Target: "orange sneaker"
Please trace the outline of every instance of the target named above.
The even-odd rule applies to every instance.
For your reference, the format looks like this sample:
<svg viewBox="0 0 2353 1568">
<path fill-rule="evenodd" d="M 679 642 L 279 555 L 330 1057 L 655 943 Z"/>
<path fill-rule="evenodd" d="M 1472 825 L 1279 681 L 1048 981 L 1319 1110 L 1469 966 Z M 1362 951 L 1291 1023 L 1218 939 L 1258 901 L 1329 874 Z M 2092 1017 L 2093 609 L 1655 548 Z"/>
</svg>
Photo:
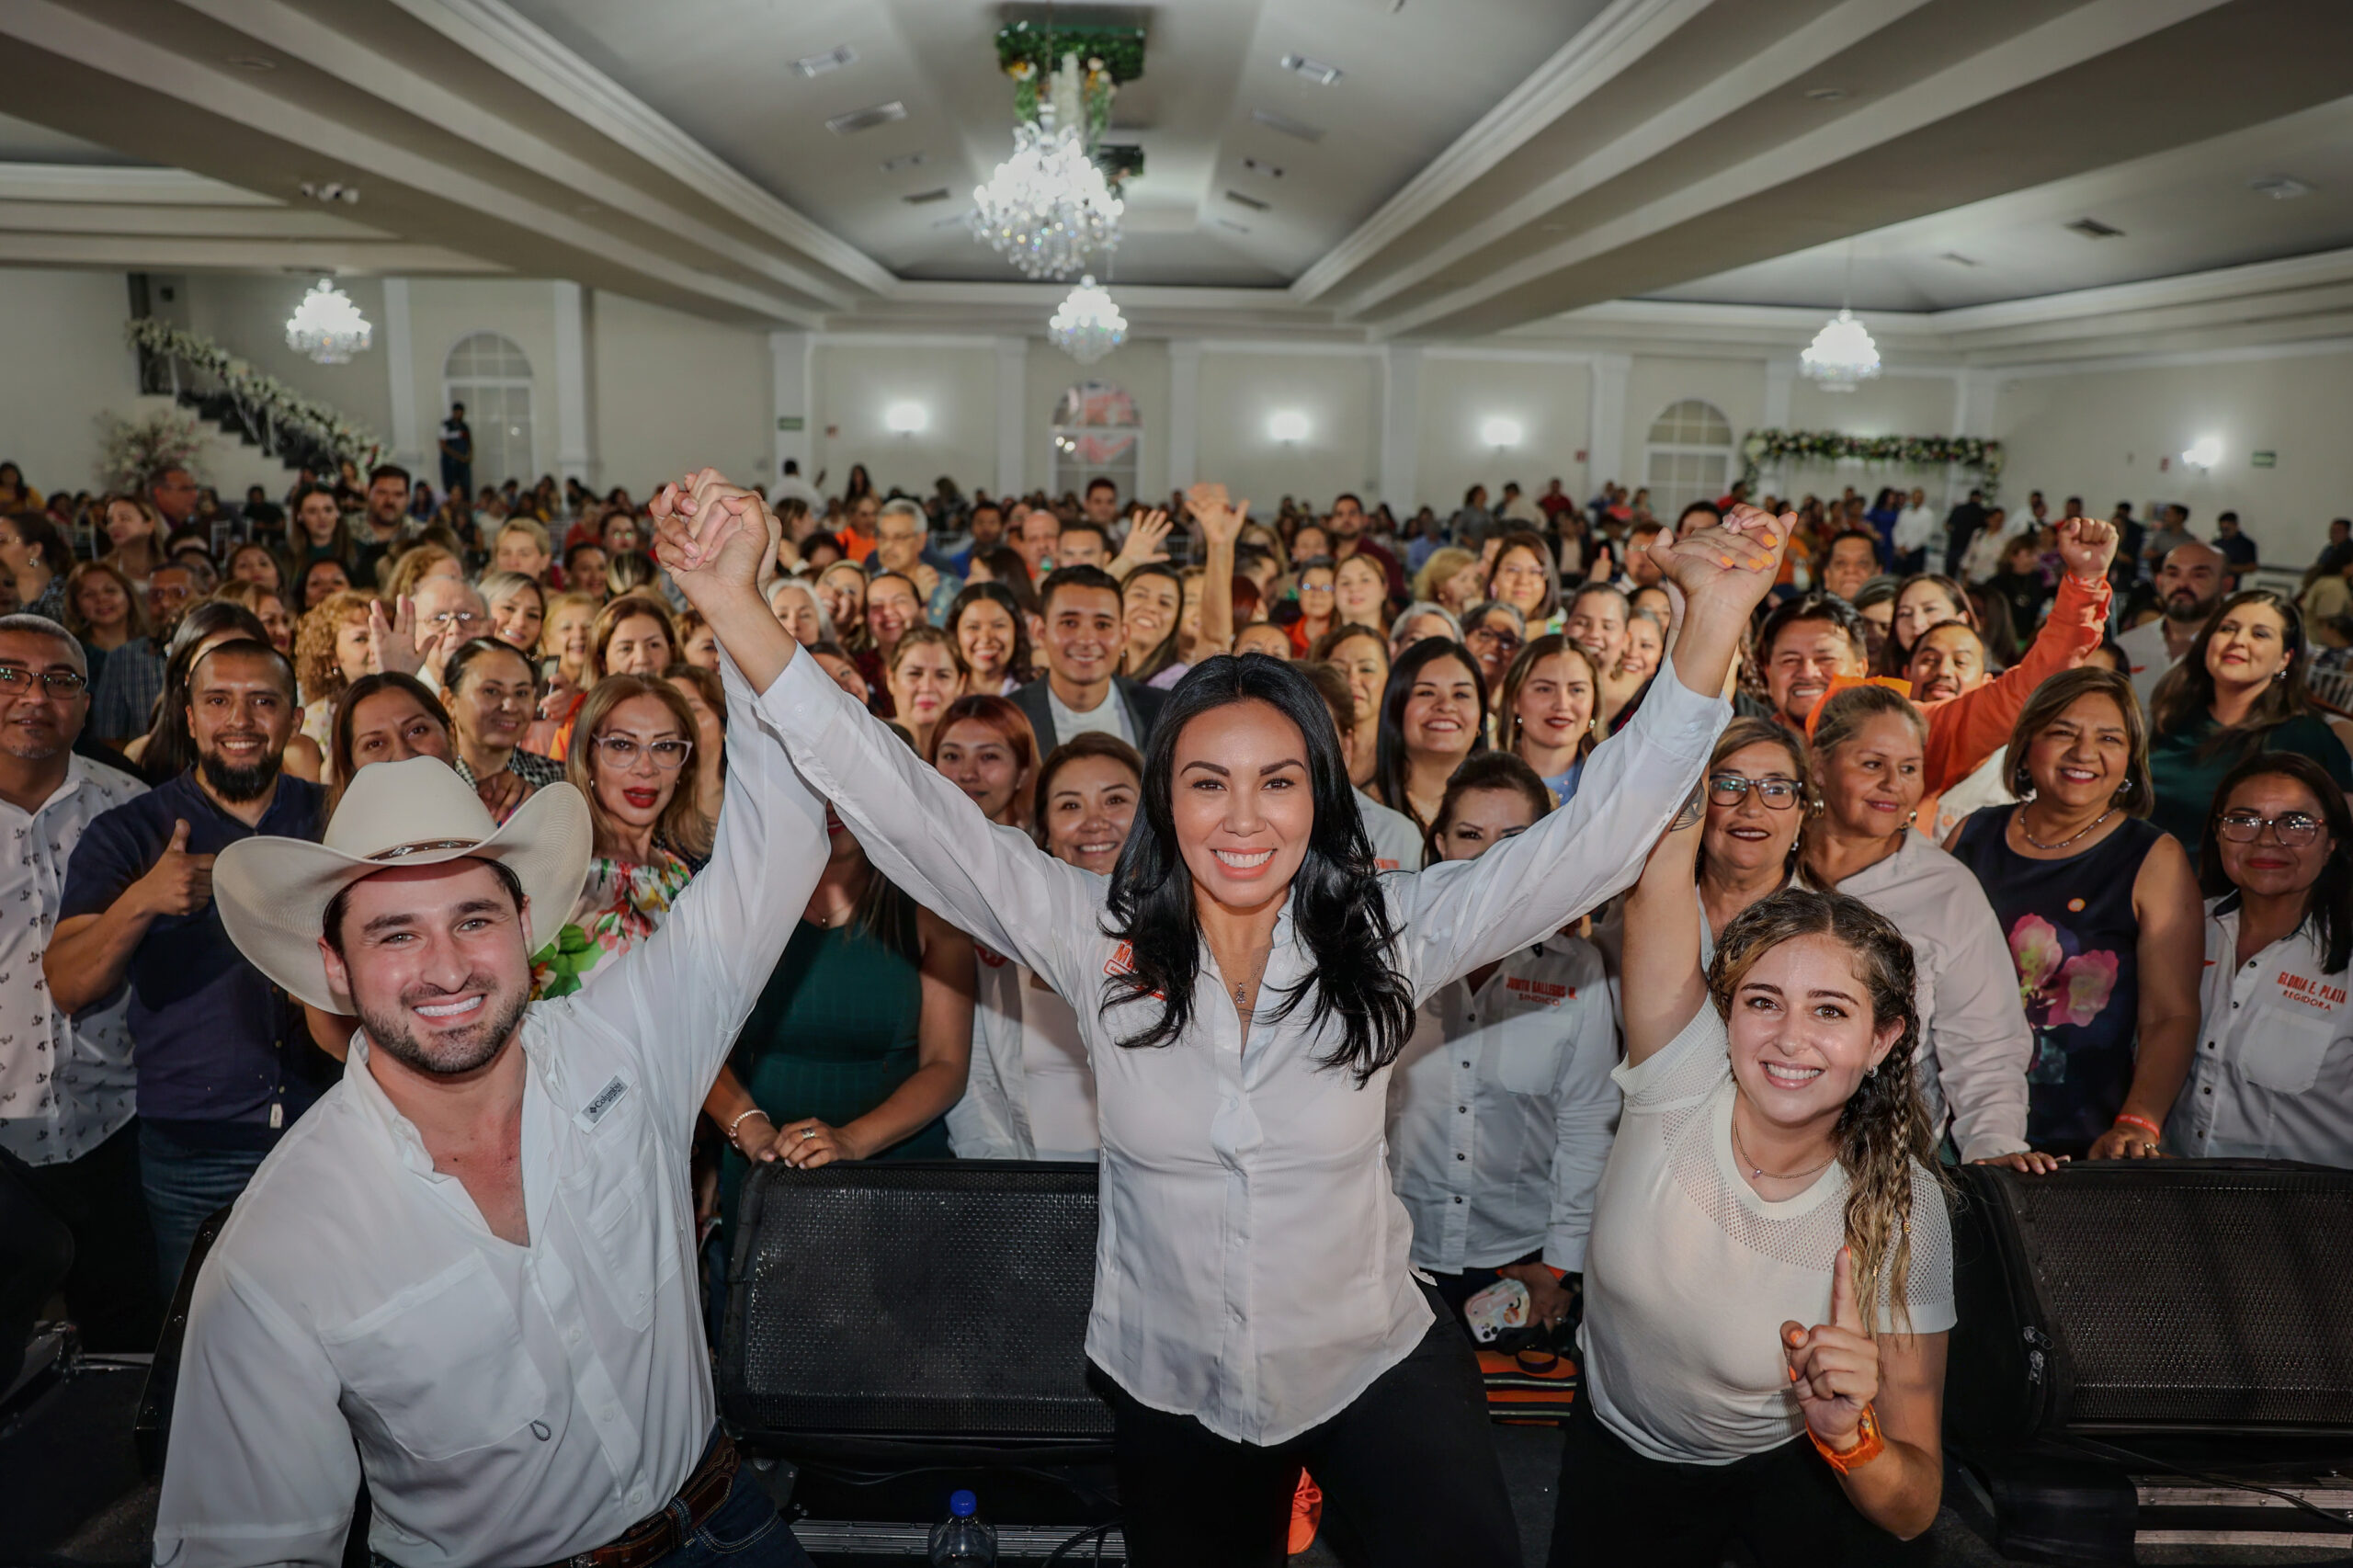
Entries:
<svg viewBox="0 0 2353 1568">
<path fill-rule="evenodd" d="M 1288 1554 L 1295 1556 L 1305 1551 L 1313 1542 L 1318 1532 L 1323 1505 L 1323 1494 L 1320 1488 L 1303 1469 L 1294 1494 L 1288 1540 Z"/>
</svg>

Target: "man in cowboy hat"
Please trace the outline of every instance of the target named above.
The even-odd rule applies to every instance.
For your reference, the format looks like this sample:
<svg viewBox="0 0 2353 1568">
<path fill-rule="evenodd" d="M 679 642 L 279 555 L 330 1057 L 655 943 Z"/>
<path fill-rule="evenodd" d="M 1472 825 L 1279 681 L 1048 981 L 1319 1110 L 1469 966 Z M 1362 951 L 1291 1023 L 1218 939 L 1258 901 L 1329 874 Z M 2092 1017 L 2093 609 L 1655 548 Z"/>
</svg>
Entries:
<svg viewBox="0 0 2353 1568">
<path fill-rule="evenodd" d="M 828 853 L 823 810 L 767 730 L 763 699 L 792 648 L 753 585 L 770 540 L 756 510 L 740 513 L 718 551 L 669 564 L 727 651 L 729 793 L 711 860 L 656 934 L 563 1000 L 530 1001 L 529 953 L 569 914 L 592 844 L 585 801 L 567 784 L 549 786 L 496 827 L 471 788 L 431 757 L 374 765 L 355 775 L 320 844 L 259 836 L 235 844 L 214 865 L 213 892 L 233 939 L 255 964 L 303 1002 L 359 1019 L 344 1078 L 286 1136 L 255 1176 L 199 1271 L 190 1311 L 154 1541 L 159 1564 L 339 1563 L 361 1478 L 373 1498 L 372 1551 L 401 1568 L 574 1562 L 618 1568 L 701 1562 L 718 1551 L 748 1565 L 809 1562 L 720 1433 L 698 1298 L 688 1150 L 699 1108 L 808 900 Z"/>
</svg>

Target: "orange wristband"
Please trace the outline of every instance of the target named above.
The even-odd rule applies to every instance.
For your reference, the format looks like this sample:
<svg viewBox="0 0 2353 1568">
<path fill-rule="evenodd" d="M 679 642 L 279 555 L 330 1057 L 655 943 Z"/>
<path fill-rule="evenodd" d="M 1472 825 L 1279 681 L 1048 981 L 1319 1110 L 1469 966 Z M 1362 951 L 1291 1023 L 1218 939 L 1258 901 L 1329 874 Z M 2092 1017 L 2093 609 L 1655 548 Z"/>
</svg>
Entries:
<svg viewBox="0 0 2353 1568">
<path fill-rule="evenodd" d="M 2119 1114 L 2113 1119 L 2114 1124 L 2129 1124 L 2145 1131 L 2153 1140 L 2162 1139 L 2163 1129 L 2149 1119 L 2128 1112 Z"/>
<path fill-rule="evenodd" d="M 1867 1405 L 1861 1414 L 1858 1433 L 1859 1441 L 1855 1447 L 1843 1452 L 1832 1449 L 1809 1426 L 1807 1431 L 1809 1437 L 1825 1460 L 1840 1474 L 1847 1474 L 1878 1458 L 1885 1450 L 1885 1441 L 1876 1417 L 1874 1406 Z"/>
</svg>

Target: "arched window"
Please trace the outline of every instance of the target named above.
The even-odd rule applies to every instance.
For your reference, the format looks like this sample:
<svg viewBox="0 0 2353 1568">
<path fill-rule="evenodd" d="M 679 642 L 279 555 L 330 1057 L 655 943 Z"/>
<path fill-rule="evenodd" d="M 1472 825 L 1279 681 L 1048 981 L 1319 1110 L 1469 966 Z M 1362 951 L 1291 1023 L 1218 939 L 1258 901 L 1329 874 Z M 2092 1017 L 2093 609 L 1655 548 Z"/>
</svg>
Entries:
<svg viewBox="0 0 2353 1568">
<path fill-rule="evenodd" d="M 511 477 L 527 486 L 536 482 L 532 438 L 532 369 L 527 356 L 514 341 L 494 332 L 477 332 L 461 338 L 447 356 L 444 370 L 444 405 L 464 403 L 473 436 L 472 484 L 496 486 Z"/>
<path fill-rule="evenodd" d="M 1049 459 L 1049 492 L 1056 496 L 1067 491 L 1084 494 L 1085 487 L 1098 476 L 1111 480 L 1123 502 L 1137 494 L 1141 436 L 1140 422 L 1131 398 L 1123 389 L 1109 383 L 1089 381 L 1068 388 L 1057 403 L 1051 427 L 1052 449 Z"/>
<path fill-rule="evenodd" d="M 1726 493 L 1732 478 L 1734 454 L 1732 429 L 1724 413 L 1700 399 L 1685 399 L 1667 406 L 1649 428 L 1646 444 L 1646 476 L 1652 513 L 1669 526 L 1686 505 L 1699 499 L 1714 500 Z"/>
</svg>

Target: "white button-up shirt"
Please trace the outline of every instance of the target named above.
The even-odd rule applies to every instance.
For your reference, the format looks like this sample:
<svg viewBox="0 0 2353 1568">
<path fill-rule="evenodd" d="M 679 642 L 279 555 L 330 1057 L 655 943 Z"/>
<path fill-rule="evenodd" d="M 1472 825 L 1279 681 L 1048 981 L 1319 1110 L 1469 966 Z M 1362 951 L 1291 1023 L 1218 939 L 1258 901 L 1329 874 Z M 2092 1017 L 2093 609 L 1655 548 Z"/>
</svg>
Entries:
<svg viewBox="0 0 2353 1568">
<path fill-rule="evenodd" d="M 54 931 L 69 856 L 93 818 L 145 792 L 147 786 L 123 772 L 74 755 L 60 787 L 31 813 L 0 799 L 0 1148 L 36 1167 L 73 1160 L 89 1152 L 125 1125 L 135 1111 L 131 1043 L 126 1024 L 128 989 L 69 1019 L 54 1006 L 43 975 L 42 956 Z"/>
<path fill-rule="evenodd" d="M 1408 815 L 1385 805 L 1360 790 L 1356 791 L 1362 821 L 1379 868 L 1384 872 L 1396 870 L 1417 871 L 1425 865 L 1426 841 L 1420 826 Z"/>
<path fill-rule="evenodd" d="M 190 1312 L 155 1534 L 158 1564 L 337 1563 L 363 1471 L 373 1500 L 372 1550 L 404 1568 L 551 1562 L 608 1542 L 669 1501 L 695 1467 L 714 1426 L 715 1401 L 698 1291 L 688 1146 L 702 1100 L 805 906 L 827 852 L 822 807 L 762 727 L 760 699 L 729 663 L 728 794 L 712 858 L 655 936 L 595 972 L 579 993 L 529 1006 L 519 1030 L 526 1065 L 519 1154 L 530 1244 L 518 1247 L 492 1234 L 459 1177 L 438 1171 L 418 1133 L 375 1082 L 365 1031 L 354 1037 L 345 1077 L 291 1129 L 255 1175 L 200 1271 Z"/>
<path fill-rule="evenodd" d="M 1264 1446 L 1282 1442 L 1336 1415 L 1416 1346 L 1433 1319 L 1407 1263 L 1412 1230 L 1383 1159 L 1388 1072 L 1359 1087 L 1352 1074 L 1318 1066 L 1340 1033 L 1336 1019 L 1313 1028 L 1308 1005 L 1256 1022 L 1245 1043 L 1228 983 L 1204 947 L 1191 1024 L 1168 1049 L 1122 1049 L 1159 1014 L 1150 998 L 1100 1005 L 1121 944 L 1104 931 L 1107 879 L 1049 858 L 1017 830 L 988 825 L 971 801 L 806 660 L 795 659 L 778 688 L 792 761 L 828 796 L 881 871 L 946 919 L 1037 971 L 1063 996 L 1090 999 L 1075 1009 L 1096 1074 L 1102 1144 L 1098 1254 L 1086 1353 L 1131 1395 L 1154 1409 L 1195 1416 L 1218 1436 Z M 1651 846 L 1695 786 L 1728 708 L 1663 678 L 1628 730 L 1596 751 L 1574 801 L 1481 858 L 1382 879 L 1398 937 L 1391 957 L 1419 1002 L 1449 980 L 1538 941 L 1635 879 Z M 1313 962 L 1287 907 L 1278 922 L 1260 992 L 1271 1000 L 1312 979 Z"/>
<path fill-rule="evenodd" d="M 1620 1095 L 1610 1075 L 1617 1062 L 1616 1031 L 1600 955 L 1589 942 L 1555 935 L 1506 958 L 1474 993 L 1467 978 L 1450 982 L 1424 1001 L 1390 1085 L 1389 1146 L 1399 1194 L 1414 1222 L 1413 1263 L 1449 1274 L 1511 1263 L 1540 1249 L 1545 1264 L 1568 1272 L 1582 1271 L 1595 1192 L 1608 1157 Z"/>
<path fill-rule="evenodd" d="M 1981 885 L 1965 866 L 1920 835 L 1906 829 L 1894 854 L 1844 880 L 1835 891 L 1859 899 L 1897 926 L 1914 949 L 1921 1044 L 1915 1057 L 1920 1086 L 1933 1126 L 1943 1128 L 1949 1114 L 1951 1136 L 1964 1162 L 2025 1150 L 2032 1042 L 2008 946 Z"/>
<path fill-rule="evenodd" d="M 946 1115 L 952 1150 L 958 1158 L 1093 1161 L 1100 1145 L 1093 1076 L 1074 1009 L 1026 967 L 975 942 L 979 964 L 972 1046 L 965 1094 Z"/>
<path fill-rule="evenodd" d="M 2192 1069 L 2167 1124 L 2176 1153 L 2193 1157 L 2247 1157 L 2293 1160 L 2353 1168 L 2353 1006 L 2347 1000 L 2353 975 L 2324 972 L 2325 951 L 2310 921 L 2241 965 L 2236 960 L 2240 912 L 2215 912 L 2220 900 L 2208 901 L 2201 1028 Z"/>
</svg>

